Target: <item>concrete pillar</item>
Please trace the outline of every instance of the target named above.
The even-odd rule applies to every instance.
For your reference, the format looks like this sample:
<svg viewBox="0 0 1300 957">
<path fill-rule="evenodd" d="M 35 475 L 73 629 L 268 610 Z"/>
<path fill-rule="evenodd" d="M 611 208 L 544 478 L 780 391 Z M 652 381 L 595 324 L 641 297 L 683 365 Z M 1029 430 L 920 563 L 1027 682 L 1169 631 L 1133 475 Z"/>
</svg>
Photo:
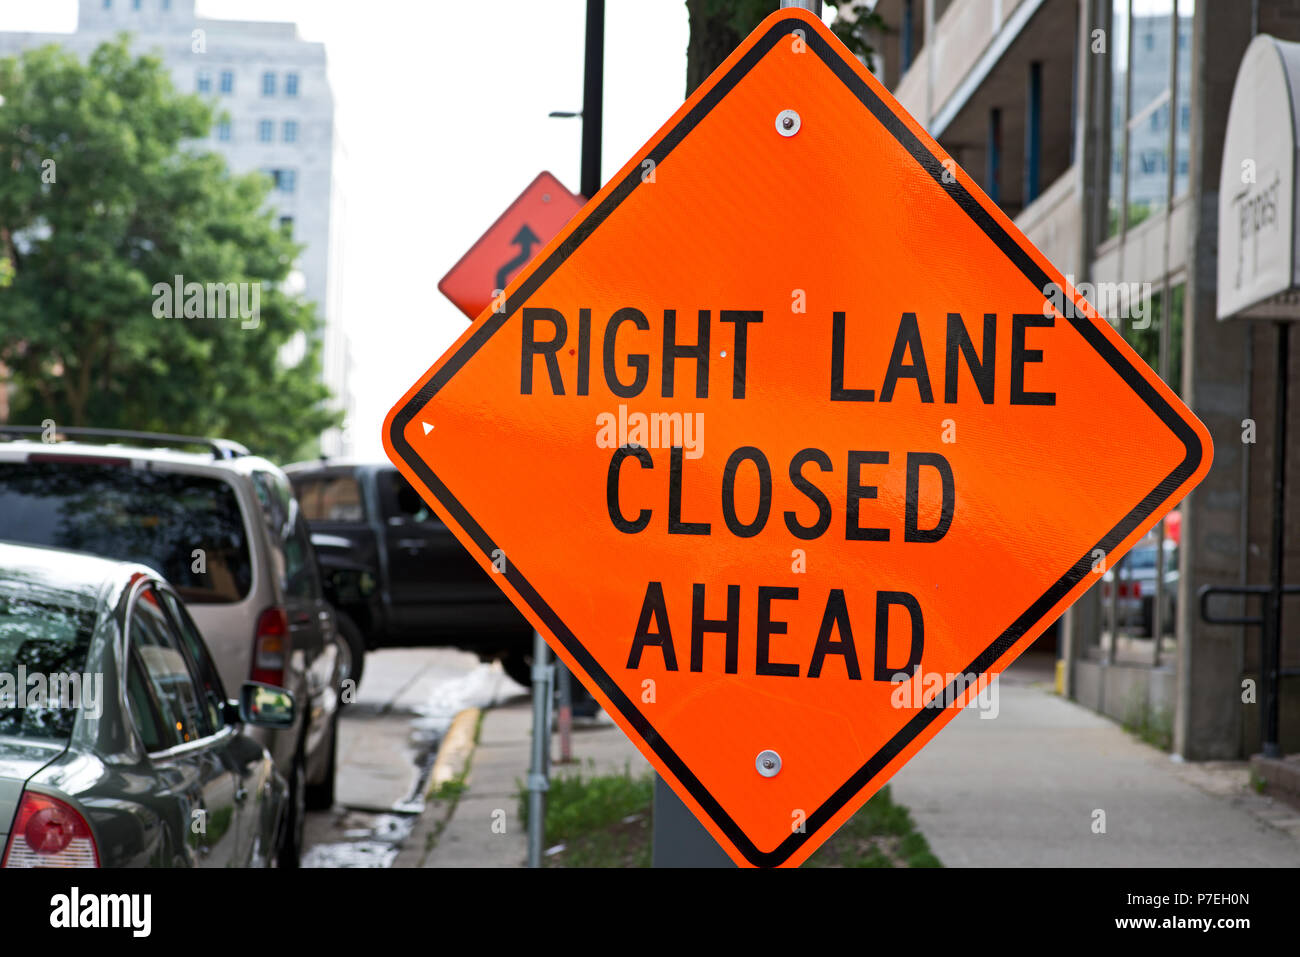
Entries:
<svg viewBox="0 0 1300 957">
<path fill-rule="evenodd" d="M 1185 500 L 1180 561 L 1176 706 L 1174 720 L 1174 752 L 1188 759 L 1230 759 L 1242 756 L 1241 691 L 1242 630 L 1238 627 L 1205 625 L 1199 618 L 1196 593 L 1203 584 L 1239 584 L 1242 554 L 1248 543 L 1242 521 L 1243 507 L 1241 420 L 1248 416 L 1246 327 L 1241 323 L 1216 320 L 1217 236 L 1220 165 L 1228 110 L 1237 69 L 1251 37 L 1251 4 L 1196 3 L 1192 69 L 1191 212 L 1183 362 L 1184 400 L 1206 425 L 1214 441 L 1214 463 L 1204 482 Z"/>
</svg>

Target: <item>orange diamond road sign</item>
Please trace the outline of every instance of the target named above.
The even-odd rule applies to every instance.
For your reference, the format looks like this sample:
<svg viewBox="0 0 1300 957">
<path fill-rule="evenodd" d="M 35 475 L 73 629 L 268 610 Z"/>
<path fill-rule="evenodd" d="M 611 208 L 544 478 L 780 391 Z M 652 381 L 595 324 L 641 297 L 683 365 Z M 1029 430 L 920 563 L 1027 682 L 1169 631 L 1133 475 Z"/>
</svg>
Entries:
<svg viewBox="0 0 1300 957">
<path fill-rule="evenodd" d="M 572 194 L 550 173 L 545 171 L 539 174 L 439 282 L 438 289 L 471 319 L 489 307 L 509 283 L 582 207 L 584 198 Z"/>
<path fill-rule="evenodd" d="M 808 856 L 1196 484 L 1210 467 L 1211 442 L 1203 425 L 819 20 L 795 9 L 770 16 L 510 285 L 501 311 L 485 311 L 393 409 L 384 429 L 388 454 L 738 864 L 795 865 Z"/>
</svg>

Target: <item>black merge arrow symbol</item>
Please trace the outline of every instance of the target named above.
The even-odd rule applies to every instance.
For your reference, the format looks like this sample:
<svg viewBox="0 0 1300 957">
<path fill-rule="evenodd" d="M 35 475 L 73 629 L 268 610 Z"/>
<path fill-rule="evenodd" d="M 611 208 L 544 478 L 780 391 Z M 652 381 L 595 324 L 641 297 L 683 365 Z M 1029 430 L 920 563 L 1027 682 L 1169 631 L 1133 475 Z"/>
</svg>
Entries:
<svg viewBox="0 0 1300 957">
<path fill-rule="evenodd" d="M 496 275 L 495 290 L 503 290 L 511 274 L 531 260 L 533 247 L 541 242 L 528 225 L 524 224 L 511 242 L 520 247 L 520 251 L 517 255 L 501 266 Z"/>
</svg>

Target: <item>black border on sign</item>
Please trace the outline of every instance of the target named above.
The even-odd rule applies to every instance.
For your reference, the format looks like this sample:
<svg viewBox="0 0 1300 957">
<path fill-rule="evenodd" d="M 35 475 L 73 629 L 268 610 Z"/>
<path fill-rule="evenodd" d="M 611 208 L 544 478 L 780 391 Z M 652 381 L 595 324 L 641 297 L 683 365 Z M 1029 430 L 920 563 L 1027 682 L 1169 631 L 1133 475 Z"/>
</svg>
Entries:
<svg viewBox="0 0 1300 957">
<path fill-rule="evenodd" d="M 757 866 L 779 866 L 815 834 L 941 713 L 942 709 L 921 709 L 904 727 L 807 818 L 804 833 L 793 833 L 772 851 L 760 851 L 623 692 L 512 562 L 504 573 L 508 581 L 641 736 L 748 861 Z M 781 38 L 800 28 L 808 45 L 1039 291 L 1054 281 L 955 177 L 946 183 L 943 164 L 835 50 L 804 19 L 790 18 L 776 22 L 645 156 L 658 165 Z M 1205 452 L 1195 431 L 1086 315 L 1067 319 L 1186 447 L 1183 461 L 963 670 L 981 676 L 1089 573 L 1096 548 L 1108 554 L 1194 474 Z M 417 413 L 507 321 L 536 290 L 642 182 L 639 162 L 508 298 L 505 312 L 492 315 L 420 389 L 393 419 L 389 437 L 393 447 L 467 533 L 488 562 L 497 545 L 404 439 L 404 430 Z M 957 693 L 956 681 L 945 692 Z"/>
</svg>

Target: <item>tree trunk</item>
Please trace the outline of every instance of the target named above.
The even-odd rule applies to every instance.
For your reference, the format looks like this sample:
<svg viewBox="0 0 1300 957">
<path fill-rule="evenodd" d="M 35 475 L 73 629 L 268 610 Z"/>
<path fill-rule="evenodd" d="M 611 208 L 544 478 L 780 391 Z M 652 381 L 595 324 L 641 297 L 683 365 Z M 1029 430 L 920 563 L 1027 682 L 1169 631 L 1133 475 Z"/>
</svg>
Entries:
<svg viewBox="0 0 1300 957">
<path fill-rule="evenodd" d="M 715 0 L 687 0 L 689 23 L 689 39 L 687 53 L 687 71 L 686 94 L 687 98 L 726 58 L 745 37 L 734 29 L 732 11 Z"/>
</svg>

